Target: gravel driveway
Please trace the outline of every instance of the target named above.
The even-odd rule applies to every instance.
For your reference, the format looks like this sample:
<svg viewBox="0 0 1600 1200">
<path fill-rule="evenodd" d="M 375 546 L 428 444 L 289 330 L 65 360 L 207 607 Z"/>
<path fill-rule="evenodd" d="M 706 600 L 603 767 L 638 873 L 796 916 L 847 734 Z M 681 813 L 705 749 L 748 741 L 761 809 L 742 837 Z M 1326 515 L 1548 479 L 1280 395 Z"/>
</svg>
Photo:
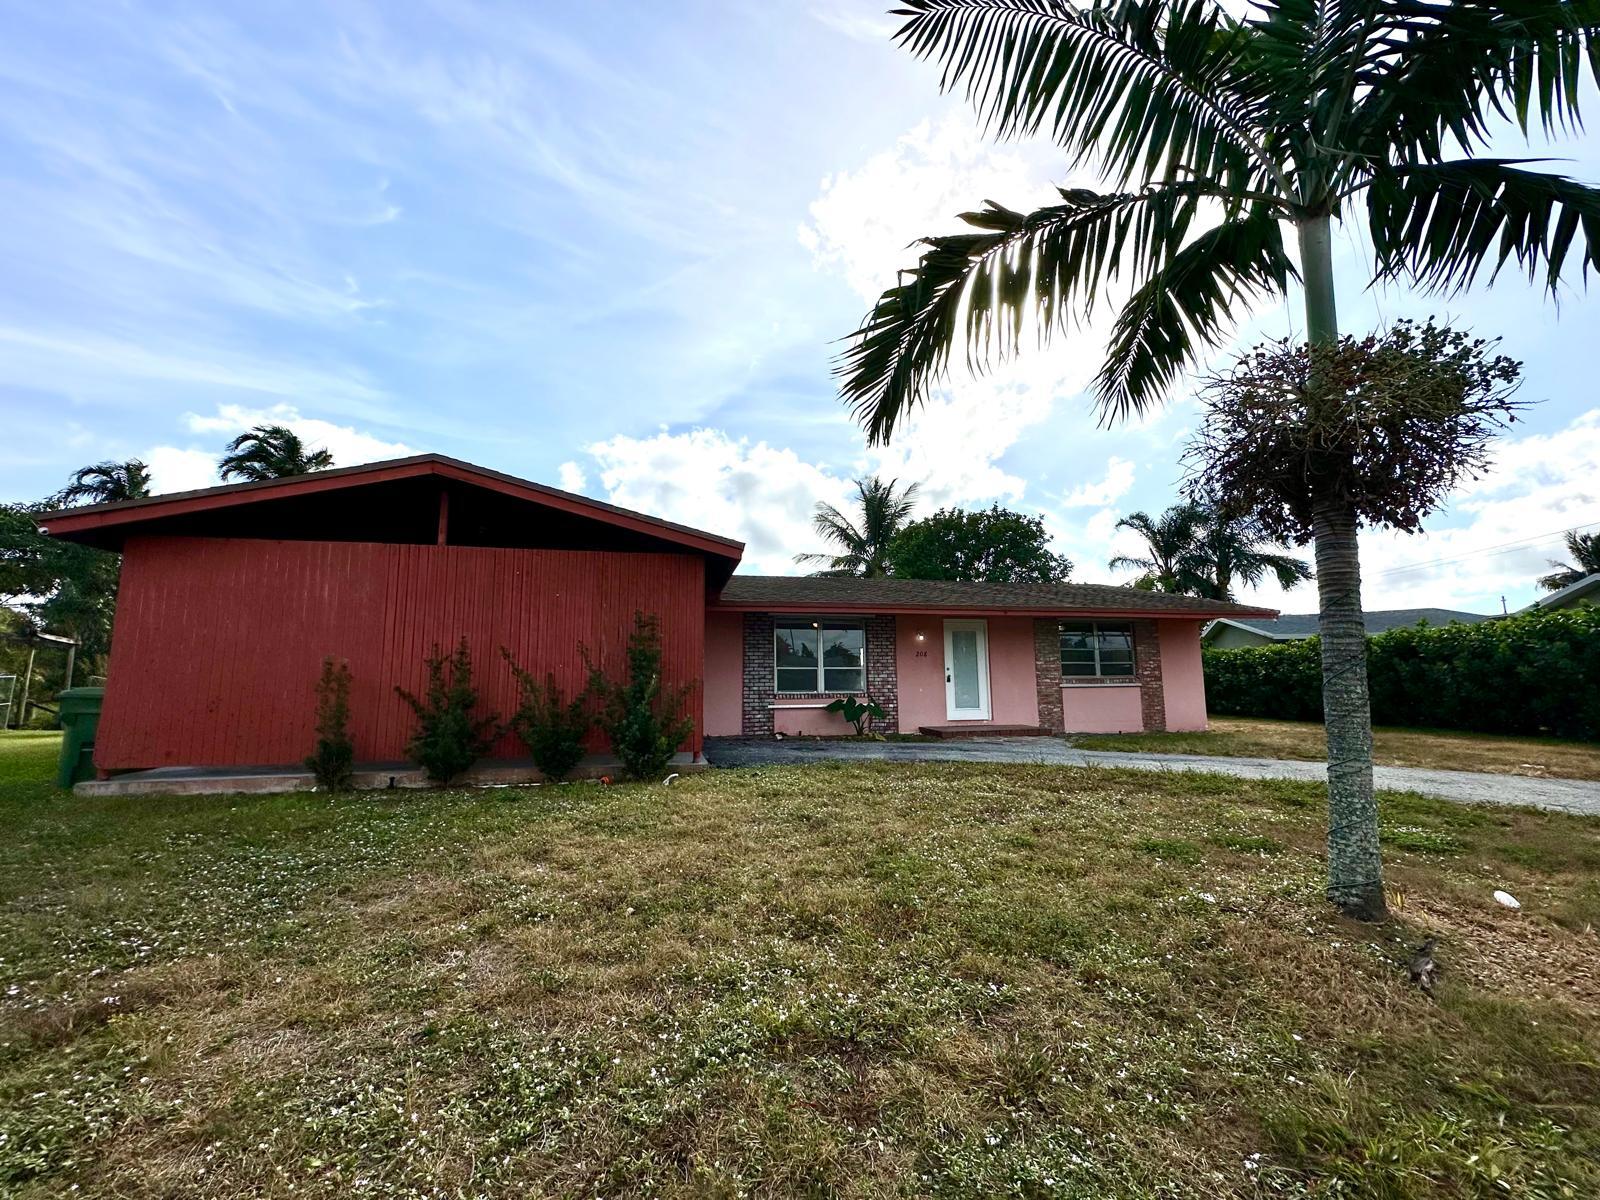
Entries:
<svg viewBox="0 0 1600 1200">
<path fill-rule="evenodd" d="M 1079 750 L 1057 737 L 1004 737 L 923 742 L 720 738 L 707 738 L 705 752 L 711 765 L 724 768 L 802 764 L 810 762 L 876 760 L 910 762 L 949 761 L 1049 764 L 1211 772 L 1246 778 L 1281 778 L 1325 781 L 1325 766 L 1321 762 Z M 1409 791 L 1457 802 L 1522 805 L 1588 815 L 1600 815 L 1600 783 L 1472 772 L 1376 766 L 1375 785 L 1382 790 Z"/>
</svg>

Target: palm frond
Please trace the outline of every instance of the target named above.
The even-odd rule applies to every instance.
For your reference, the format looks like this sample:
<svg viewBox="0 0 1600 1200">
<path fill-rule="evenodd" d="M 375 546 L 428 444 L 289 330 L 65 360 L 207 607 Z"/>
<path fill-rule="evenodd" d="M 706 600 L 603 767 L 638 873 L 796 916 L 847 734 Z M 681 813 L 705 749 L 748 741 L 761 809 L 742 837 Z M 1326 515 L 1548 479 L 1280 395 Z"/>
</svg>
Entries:
<svg viewBox="0 0 1600 1200">
<path fill-rule="evenodd" d="M 1533 282 L 1543 268 L 1545 286 L 1554 291 L 1580 232 L 1582 237 L 1581 277 L 1595 266 L 1600 239 L 1600 190 L 1562 176 L 1521 169 L 1516 160 L 1474 159 L 1402 167 L 1378 171 L 1368 192 L 1369 219 L 1380 278 L 1404 274 L 1425 288 L 1453 293 L 1471 284 L 1486 262 L 1493 261 L 1491 279 L 1513 258 Z"/>
<path fill-rule="evenodd" d="M 1129 569 L 1153 573 L 1158 570 L 1158 565 L 1151 559 L 1134 556 L 1118 555 L 1108 560 L 1108 568 L 1112 570 L 1120 570 Z"/>
<path fill-rule="evenodd" d="M 1476 0 L 1429 3 L 1418 0 L 1369 2 L 1376 16 L 1361 48 L 1356 75 L 1362 92 L 1353 115 L 1352 137 L 1366 152 L 1421 162 L 1441 162 L 1451 141 L 1464 150 L 1487 144 L 1496 118 L 1515 120 L 1525 133 L 1537 125 L 1547 133 L 1576 128 L 1584 78 L 1600 81 L 1600 0 L 1520 0 L 1514 4 Z"/>
<path fill-rule="evenodd" d="M 1259 205 L 1201 235 L 1178 252 L 1139 287 L 1117 315 L 1103 367 L 1096 377 L 1095 388 L 1104 423 L 1140 412 L 1162 394 L 1184 367 L 1197 364 L 1200 348 L 1218 346 L 1236 318 L 1236 311 L 1269 294 L 1284 295 L 1295 269 L 1285 250 L 1280 222 L 1267 207 Z"/>
<path fill-rule="evenodd" d="M 1005 361 L 1020 343 L 1024 323 L 1031 315 L 1041 341 L 1073 318 L 1091 314 L 1104 285 L 1126 271 L 1139 284 L 1162 270 L 1182 246 L 1208 185 L 1184 183 L 1107 196 L 1082 189 L 1061 189 L 1062 202 L 1024 215 L 991 202 L 980 212 L 961 214 L 964 220 L 985 232 L 928 238 L 918 266 L 882 295 L 835 365 L 842 392 L 874 444 L 888 440 L 901 416 L 926 400 L 932 387 L 946 377 L 951 347 L 964 340 L 969 370 L 982 371 L 993 357 Z"/>
<path fill-rule="evenodd" d="M 1170 178 L 1179 170 L 1227 180 L 1236 188 L 1247 188 L 1272 167 L 1261 151 L 1248 109 L 1230 98 L 1229 87 L 1243 39 L 1240 27 L 1220 7 L 1205 0 L 1156 0 L 1078 5 L 1061 0 L 908 0 L 895 12 L 908 18 L 895 36 L 910 52 L 941 64 L 943 90 L 962 89 L 985 122 L 997 135 L 1031 137 L 1047 130 L 1077 163 L 1097 161 L 1116 187 Z"/>
</svg>

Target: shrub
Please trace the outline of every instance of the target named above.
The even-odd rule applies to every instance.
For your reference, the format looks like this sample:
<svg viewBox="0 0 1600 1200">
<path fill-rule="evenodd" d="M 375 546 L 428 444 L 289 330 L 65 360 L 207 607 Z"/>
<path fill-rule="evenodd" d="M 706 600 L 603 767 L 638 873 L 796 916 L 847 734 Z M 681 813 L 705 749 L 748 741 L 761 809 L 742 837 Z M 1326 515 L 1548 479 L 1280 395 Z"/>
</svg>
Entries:
<svg viewBox="0 0 1600 1200">
<path fill-rule="evenodd" d="M 658 777 L 671 760 L 680 743 L 693 731 L 693 719 L 683 711 L 693 688 L 688 684 L 669 694 L 663 691 L 659 623 L 655 616 L 635 613 L 635 625 L 627 643 L 625 679 L 612 681 L 590 661 L 587 649 L 582 653 L 590 671 L 590 689 L 599 705 L 599 725 L 608 737 L 626 775 L 636 780 Z"/>
<path fill-rule="evenodd" d="M 1600 740 L 1600 607 L 1567 610 L 1537 611 L 1478 623 L 1400 628 L 1368 638 L 1368 666 L 1373 719 L 1377 724 Z M 1315 636 L 1304 641 L 1261 647 L 1205 651 L 1204 658 L 1208 706 L 1217 714 L 1321 720 L 1320 644 Z"/>
<path fill-rule="evenodd" d="M 351 673 L 347 661 L 329 656 L 324 659 L 320 677 L 316 685 L 316 741 L 314 753 L 305 760 L 306 767 L 313 773 L 317 786 L 325 790 L 339 792 L 351 790 L 353 780 L 354 747 L 348 731 Z"/>
<path fill-rule="evenodd" d="M 868 698 L 864 701 L 851 697 L 843 697 L 834 700 L 825 707 L 824 711 L 841 713 L 846 721 L 853 725 L 857 736 L 865 736 L 869 719 L 887 720 L 887 714 L 876 702 Z"/>
<path fill-rule="evenodd" d="M 593 723 L 586 694 L 581 693 L 569 701 L 565 700 L 553 673 L 546 674 L 542 687 L 532 675 L 517 664 L 508 650 L 501 650 L 518 683 L 520 704 L 509 720 L 509 727 L 528 750 L 537 768 L 548 780 L 564 779 L 585 755 L 584 739 Z"/>
<path fill-rule="evenodd" d="M 397 685 L 396 692 L 409 704 L 417 719 L 417 727 L 407 746 L 407 753 L 436 784 L 448 784 L 473 764 L 492 744 L 499 719 L 497 714 L 474 717 L 478 696 L 472 685 L 472 669 L 468 643 L 464 636 L 453 655 L 444 653 L 436 644 L 426 662 L 428 675 L 426 694 L 421 699 Z"/>
</svg>

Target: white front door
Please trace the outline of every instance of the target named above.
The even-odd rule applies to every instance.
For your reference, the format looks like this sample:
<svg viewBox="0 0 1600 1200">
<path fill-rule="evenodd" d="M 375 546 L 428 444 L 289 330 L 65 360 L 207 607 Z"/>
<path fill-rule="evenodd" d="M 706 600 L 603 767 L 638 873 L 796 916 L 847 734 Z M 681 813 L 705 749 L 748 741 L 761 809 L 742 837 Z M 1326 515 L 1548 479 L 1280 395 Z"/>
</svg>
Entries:
<svg viewBox="0 0 1600 1200">
<path fill-rule="evenodd" d="M 991 715 L 986 620 L 946 620 L 944 624 L 944 659 L 946 680 L 947 720 L 989 720 Z"/>
</svg>

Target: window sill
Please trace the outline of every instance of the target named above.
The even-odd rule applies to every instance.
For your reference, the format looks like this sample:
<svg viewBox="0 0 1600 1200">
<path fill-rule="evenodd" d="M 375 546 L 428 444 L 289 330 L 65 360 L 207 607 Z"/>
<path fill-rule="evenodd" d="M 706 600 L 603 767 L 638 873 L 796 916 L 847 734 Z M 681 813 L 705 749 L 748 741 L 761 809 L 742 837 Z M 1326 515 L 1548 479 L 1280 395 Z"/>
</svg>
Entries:
<svg viewBox="0 0 1600 1200">
<path fill-rule="evenodd" d="M 1140 682 L 1135 677 L 1123 676 L 1113 676 L 1111 677 L 1082 677 L 1062 678 L 1062 688 L 1138 687 Z"/>
</svg>

